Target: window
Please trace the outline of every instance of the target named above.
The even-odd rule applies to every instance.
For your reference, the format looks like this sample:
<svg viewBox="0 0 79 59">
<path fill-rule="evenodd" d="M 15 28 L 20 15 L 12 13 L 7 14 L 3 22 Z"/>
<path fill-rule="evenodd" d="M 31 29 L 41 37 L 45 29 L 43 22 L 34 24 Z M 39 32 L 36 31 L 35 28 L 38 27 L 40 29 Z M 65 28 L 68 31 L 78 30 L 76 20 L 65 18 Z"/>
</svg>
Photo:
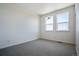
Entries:
<svg viewBox="0 0 79 59">
<path fill-rule="evenodd" d="M 68 12 L 64 12 L 64 13 L 57 14 L 56 16 L 57 20 L 56 18 L 57 24 L 57 29 L 55 30 L 60 31 L 68 31 L 69 29 L 69 13 Z"/>
<path fill-rule="evenodd" d="M 53 16 L 48 16 L 50 17 L 45 17 L 45 30 L 48 31 L 53 31 Z"/>
</svg>

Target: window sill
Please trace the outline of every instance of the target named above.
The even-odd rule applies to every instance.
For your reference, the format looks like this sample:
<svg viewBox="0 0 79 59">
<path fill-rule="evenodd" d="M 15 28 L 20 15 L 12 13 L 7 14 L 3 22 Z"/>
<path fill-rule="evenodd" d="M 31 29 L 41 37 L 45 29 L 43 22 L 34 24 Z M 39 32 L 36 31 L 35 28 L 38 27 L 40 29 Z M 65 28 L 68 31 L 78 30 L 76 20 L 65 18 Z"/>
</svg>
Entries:
<svg viewBox="0 0 79 59">
<path fill-rule="evenodd" d="M 52 31 L 44 31 L 47 32 L 54 32 Z"/>
<path fill-rule="evenodd" d="M 62 31 L 58 30 L 60 31 L 55 31 L 58 32 L 71 32 L 69 31 Z"/>
</svg>

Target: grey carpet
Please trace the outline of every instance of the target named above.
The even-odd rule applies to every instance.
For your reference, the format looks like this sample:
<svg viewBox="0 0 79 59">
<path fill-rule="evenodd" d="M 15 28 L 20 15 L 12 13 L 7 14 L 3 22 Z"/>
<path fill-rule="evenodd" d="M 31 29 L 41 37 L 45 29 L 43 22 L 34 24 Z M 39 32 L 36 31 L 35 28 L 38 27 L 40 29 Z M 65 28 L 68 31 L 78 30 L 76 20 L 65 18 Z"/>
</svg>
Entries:
<svg viewBox="0 0 79 59">
<path fill-rule="evenodd" d="M 72 56 L 76 55 L 76 53 L 75 46 L 72 46 L 67 44 L 54 42 L 49 41 L 40 39 L 38 40 L 36 40 L 29 42 L 18 45 L 10 47 L 3 49 L 0 50 L 0 55 L 3 56 Z"/>
</svg>

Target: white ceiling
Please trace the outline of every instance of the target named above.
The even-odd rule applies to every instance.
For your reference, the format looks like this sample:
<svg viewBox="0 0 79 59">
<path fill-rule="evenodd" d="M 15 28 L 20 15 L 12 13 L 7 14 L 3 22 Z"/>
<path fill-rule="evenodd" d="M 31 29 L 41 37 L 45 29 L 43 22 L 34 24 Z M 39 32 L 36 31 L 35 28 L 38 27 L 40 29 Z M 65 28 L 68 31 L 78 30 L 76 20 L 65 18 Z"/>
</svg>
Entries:
<svg viewBox="0 0 79 59">
<path fill-rule="evenodd" d="M 28 12 L 34 13 L 40 15 L 44 14 L 55 11 L 56 10 L 67 7 L 71 5 L 73 5 L 73 3 L 25 3 L 21 4 L 16 4 L 21 7 L 25 10 L 30 11 Z"/>
</svg>

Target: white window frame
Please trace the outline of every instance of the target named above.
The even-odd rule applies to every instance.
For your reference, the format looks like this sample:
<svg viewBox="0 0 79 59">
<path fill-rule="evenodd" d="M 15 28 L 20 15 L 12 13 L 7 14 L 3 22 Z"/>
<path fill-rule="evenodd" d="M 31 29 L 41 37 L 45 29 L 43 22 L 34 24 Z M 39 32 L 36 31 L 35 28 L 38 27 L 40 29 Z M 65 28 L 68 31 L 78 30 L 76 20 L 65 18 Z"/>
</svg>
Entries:
<svg viewBox="0 0 79 59">
<path fill-rule="evenodd" d="M 69 29 L 69 12 L 68 11 L 66 12 L 62 12 L 62 13 L 56 14 L 56 31 L 69 31 L 71 29 Z M 67 17 L 68 21 L 67 22 L 63 21 L 65 22 L 57 22 L 57 15 L 62 14 L 63 14 L 66 13 L 68 14 L 67 16 L 68 18 Z M 68 23 L 68 26 L 67 24 L 68 29 L 64 29 L 62 28 L 61 30 L 58 30 L 58 24 L 66 24 L 64 23 Z M 61 26 L 63 27 L 63 25 Z"/>
<path fill-rule="evenodd" d="M 45 31 L 49 31 L 49 32 L 54 30 L 53 25 L 53 20 L 54 22 L 53 16 L 46 16 L 44 19 L 45 23 Z M 52 22 L 47 24 L 46 23 L 46 18 L 50 18 L 49 17 L 51 18 L 52 17 Z M 52 30 L 50 30 L 46 29 L 47 27 L 48 26 L 51 25 L 52 26 Z"/>
</svg>

